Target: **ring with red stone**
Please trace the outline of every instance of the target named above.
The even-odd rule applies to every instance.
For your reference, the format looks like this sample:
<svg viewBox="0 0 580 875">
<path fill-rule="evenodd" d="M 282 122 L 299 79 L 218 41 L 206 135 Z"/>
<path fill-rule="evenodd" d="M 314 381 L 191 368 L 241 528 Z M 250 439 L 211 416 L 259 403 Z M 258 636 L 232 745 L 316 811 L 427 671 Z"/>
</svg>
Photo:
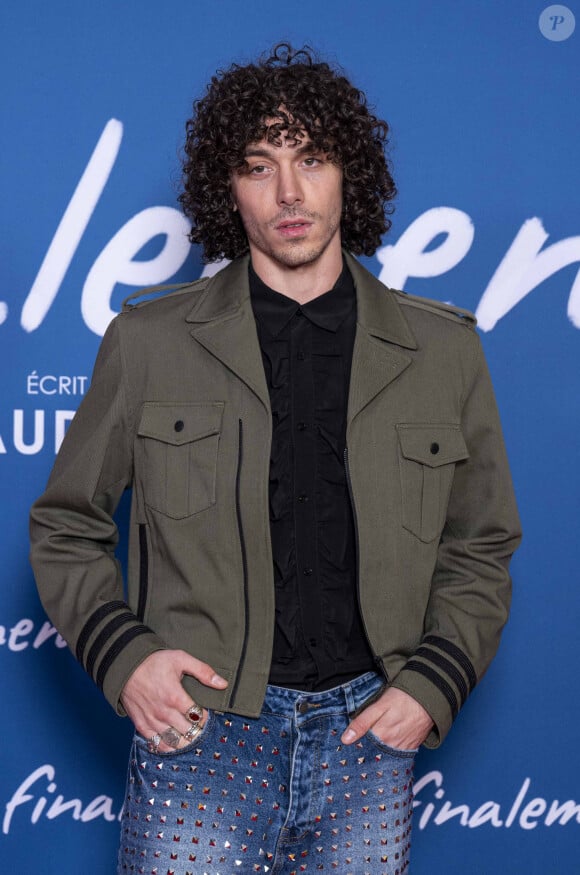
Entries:
<svg viewBox="0 0 580 875">
<path fill-rule="evenodd" d="M 193 724 L 199 724 L 203 716 L 203 710 L 200 706 L 194 703 L 188 709 L 185 713 L 185 717 Z"/>
<path fill-rule="evenodd" d="M 147 742 L 147 746 L 150 753 L 157 753 L 158 751 L 159 745 L 161 741 L 161 737 L 159 734 L 155 734 L 149 738 Z"/>
</svg>

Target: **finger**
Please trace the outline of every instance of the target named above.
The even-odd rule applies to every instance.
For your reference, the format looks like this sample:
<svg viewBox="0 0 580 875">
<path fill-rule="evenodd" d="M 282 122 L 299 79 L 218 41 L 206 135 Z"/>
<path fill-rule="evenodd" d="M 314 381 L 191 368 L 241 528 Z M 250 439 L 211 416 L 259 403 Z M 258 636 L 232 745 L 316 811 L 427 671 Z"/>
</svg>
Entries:
<svg viewBox="0 0 580 875">
<path fill-rule="evenodd" d="M 191 675 L 205 685 L 219 689 L 223 689 L 228 686 L 228 682 L 222 677 L 208 664 L 192 656 L 184 651 L 177 651 L 178 656 L 177 661 L 181 673 Z"/>
<path fill-rule="evenodd" d="M 146 741 L 149 752 L 154 755 L 158 753 L 168 753 L 176 749 L 175 746 L 167 744 L 162 737 L 162 733 L 172 727 L 164 726 L 166 727 L 155 729 L 148 728 L 143 731 L 136 729 Z M 176 740 L 175 744 L 178 745 L 182 739 L 180 735 Z"/>
<path fill-rule="evenodd" d="M 380 699 L 377 702 L 365 709 L 356 717 L 350 722 L 347 728 L 341 737 L 342 744 L 351 744 L 361 738 L 377 721 L 384 712 L 384 705 L 380 705 Z"/>
<path fill-rule="evenodd" d="M 208 712 L 204 709 L 203 712 L 203 716 L 199 723 L 190 723 L 188 729 L 182 736 L 179 744 L 179 748 L 185 747 L 195 742 L 198 737 L 202 732 L 206 724 L 208 716 Z"/>
<path fill-rule="evenodd" d="M 206 709 L 202 709 L 202 714 L 199 720 L 196 721 L 188 719 L 187 714 L 189 709 L 193 703 L 190 700 L 188 707 L 184 710 L 173 710 L 169 715 L 171 725 L 175 727 L 182 735 L 184 734 L 193 727 L 199 727 L 200 729 L 204 726 L 207 719 L 208 713 Z"/>
</svg>

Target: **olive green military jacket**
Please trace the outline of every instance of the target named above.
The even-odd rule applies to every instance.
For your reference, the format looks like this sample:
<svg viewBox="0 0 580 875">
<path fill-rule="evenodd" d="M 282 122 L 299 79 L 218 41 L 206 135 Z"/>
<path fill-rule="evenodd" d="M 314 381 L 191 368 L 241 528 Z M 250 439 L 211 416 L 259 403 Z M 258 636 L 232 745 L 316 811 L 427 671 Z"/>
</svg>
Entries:
<svg viewBox="0 0 580 875">
<path fill-rule="evenodd" d="M 274 592 L 268 504 L 271 410 L 249 291 L 247 259 L 240 259 L 210 279 L 202 279 L 167 296 L 124 308 L 103 337 L 90 388 L 68 431 L 44 494 L 34 505 L 31 516 L 32 560 L 42 601 L 53 622 L 113 706 L 121 713 L 120 694 L 127 679 L 142 660 L 160 648 L 182 648 L 209 664 L 230 682 L 225 691 L 213 690 L 186 676 L 183 685 L 204 706 L 255 717 L 260 712 L 270 667 L 274 620 Z M 357 289 L 357 321 L 348 403 L 345 463 L 356 523 L 360 607 L 369 643 L 387 680 L 422 703 L 436 724 L 426 743 L 436 747 L 495 654 L 511 601 L 508 564 L 521 533 L 492 389 L 472 316 L 464 312 L 387 289 L 350 256 L 346 257 Z M 118 534 L 113 515 L 124 490 L 132 486 L 127 588 L 115 555 Z"/>
</svg>

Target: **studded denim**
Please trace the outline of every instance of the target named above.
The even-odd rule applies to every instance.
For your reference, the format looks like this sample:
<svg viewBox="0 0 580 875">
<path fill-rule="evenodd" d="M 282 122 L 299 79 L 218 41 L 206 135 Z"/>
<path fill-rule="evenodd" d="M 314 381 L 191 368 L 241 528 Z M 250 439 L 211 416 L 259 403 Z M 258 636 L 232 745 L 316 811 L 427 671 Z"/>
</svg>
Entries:
<svg viewBox="0 0 580 875">
<path fill-rule="evenodd" d="M 347 684 L 319 694 L 268 686 L 262 715 L 255 720 L 228 713 L 211 712 L 202 733 L 188 747 L 176 752 L 149 754 L 145 740 L 136 734 L 131 754 L 117 874 L 130 872 L 145 875 L 234 875 L 238 873 L 268 873 L 272 875 L 296 875 L 300 873 L 337 872 L 341 875 L 402 875 L 409 867 L 414 752 L 390 749 L 371 733 L 350 746 L 341 745 L 340 738 L 352 714 L 379 690 L 383 681 L 371 672 Z"/>
</svg>

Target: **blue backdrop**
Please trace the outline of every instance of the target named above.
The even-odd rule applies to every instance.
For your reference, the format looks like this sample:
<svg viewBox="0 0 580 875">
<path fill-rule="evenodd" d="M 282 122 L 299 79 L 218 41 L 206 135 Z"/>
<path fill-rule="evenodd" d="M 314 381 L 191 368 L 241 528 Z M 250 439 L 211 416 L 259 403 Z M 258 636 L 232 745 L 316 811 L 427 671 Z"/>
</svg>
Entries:
<svg viewBox="0 0 580 875">
<path fill-rule="evenodd" d="M 497 660 L 466 706 L 443 749 L 419 755 L 413 875 L 481 875 L 579 872 L 580 785 L 578 744 L 579 482 L 580 219 L 578 213 L 580 28 L 572 33 L 578 2 L 556 7 L 532 0 L 458 4 L 455 0 L 373 0 L 357 4 L 327 0 L 308 5 L 232 0 L 79 4 L 22 0 L 5 4 L 2 91 L 6 106 L 2 149 L 5 258 L 0 303 L 0 428 L 2 579 L 0 594 L 0 671 L 3 705 L 0 857 L 3 872 L 106 875 L 113 873 L 130 725 L 114 716 L 48 623 L 39 604 L 27 560 L 27 508 L 42 489 L 67 424 L 86 388 L 101 334 L 123 297 L 143 284 L 197 278 L 202 272 L 201 256 L 184 241 L 185 223 L 176 210 L 179 151 L 192 100 L 217 68 L 254 57 L 281 39 L 311 44 L 343 67 L 392 125 L 392 155 L 400 194 L 392 232 L 368 267 L 391 285 L 476 310 L 502 414 L 526 538 L 514 563 L 515 603 Z"/>
</svg>

